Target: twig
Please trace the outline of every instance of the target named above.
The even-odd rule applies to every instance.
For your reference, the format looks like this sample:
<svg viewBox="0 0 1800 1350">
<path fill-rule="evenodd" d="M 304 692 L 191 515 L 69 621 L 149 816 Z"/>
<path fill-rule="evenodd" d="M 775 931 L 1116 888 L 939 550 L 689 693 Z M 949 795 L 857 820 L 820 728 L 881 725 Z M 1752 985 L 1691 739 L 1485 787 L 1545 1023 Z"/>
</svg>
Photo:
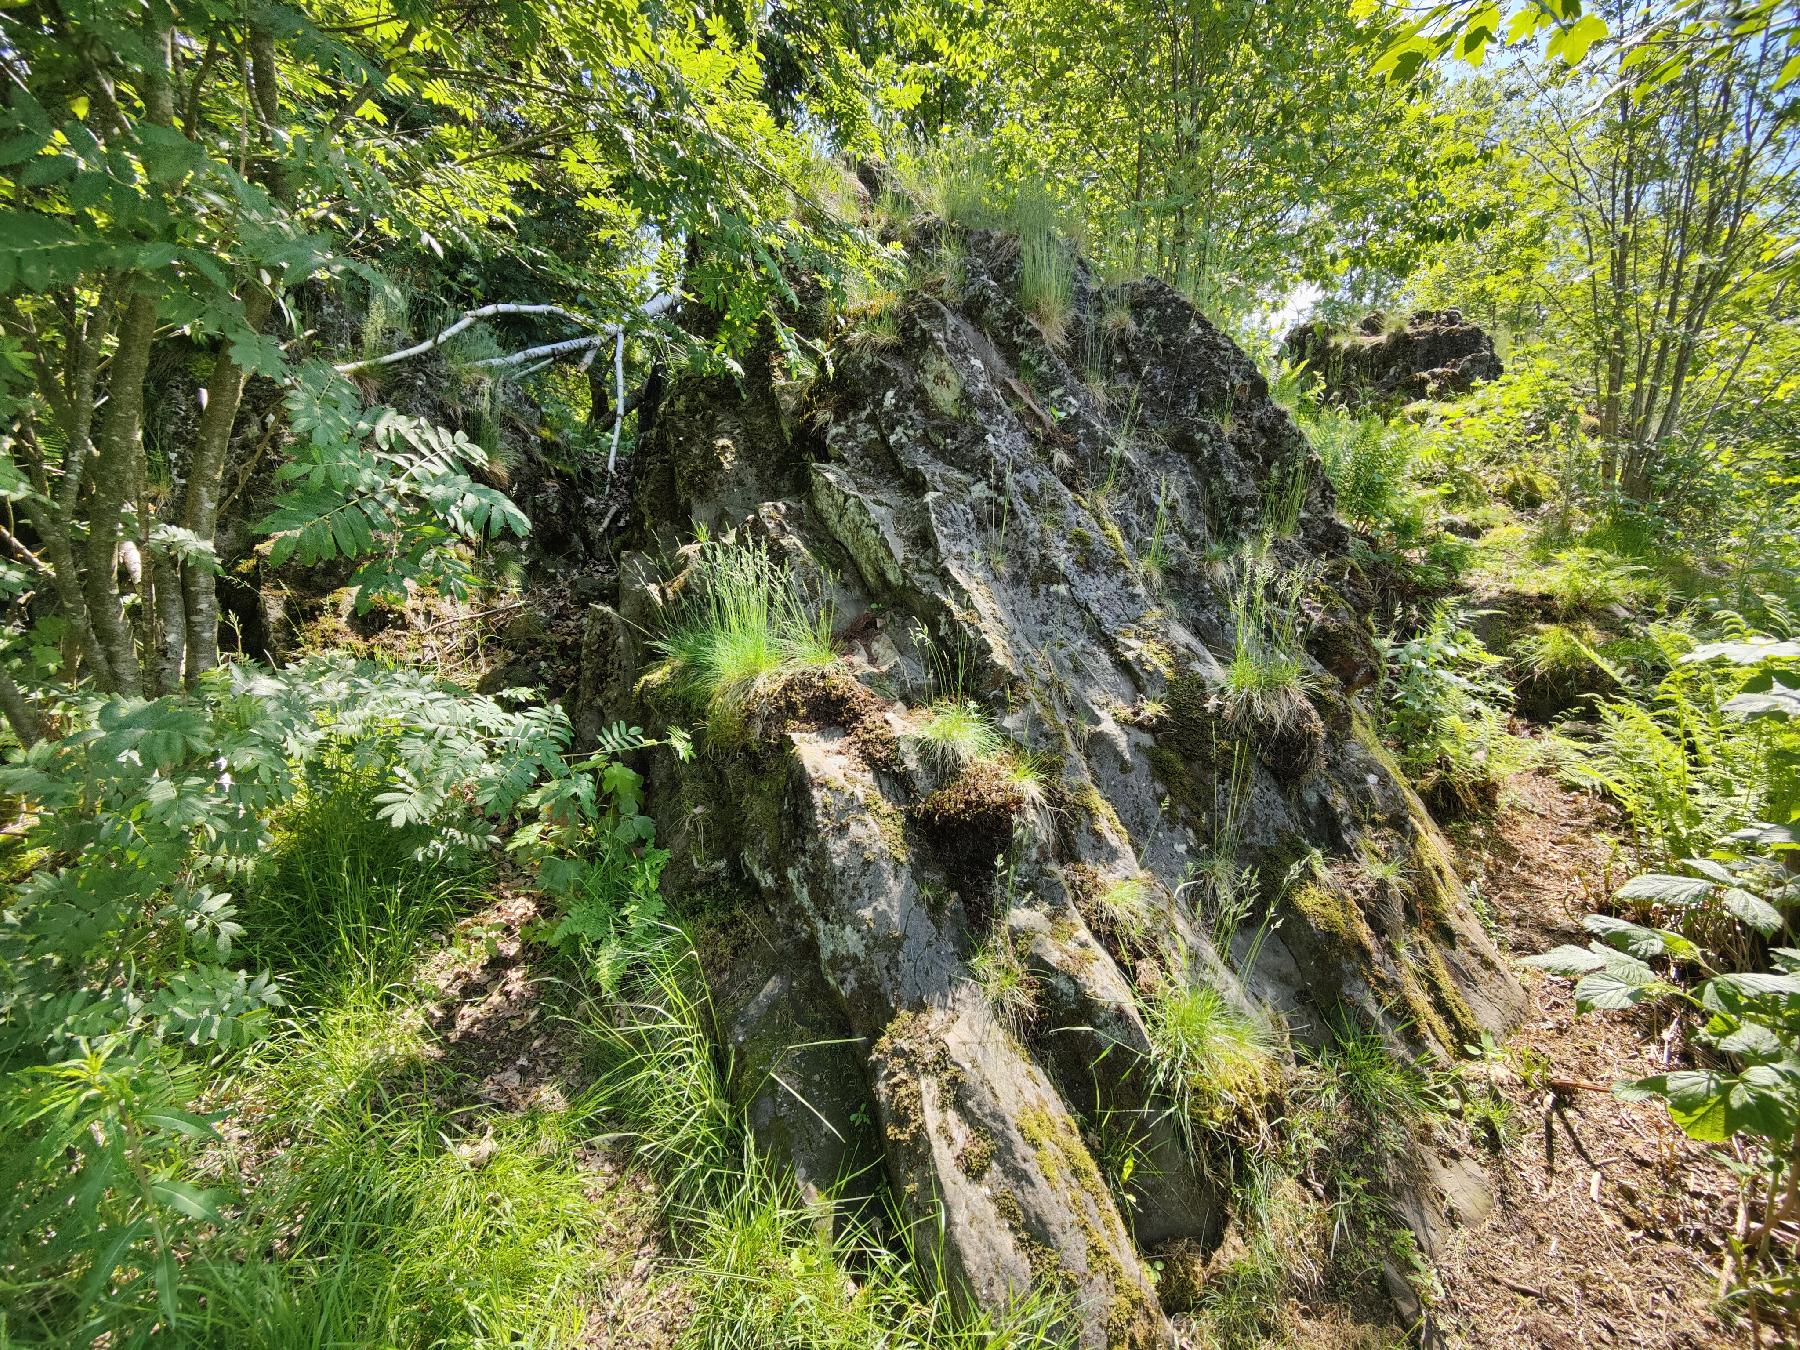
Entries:
<svg viewBox="0 0 1800 1350">
<path fill-rule="evenodd" d="M 1494 1275 L 1496 1282 L 1517 1293 L 1544 1302 L 1555 1302 L 1552 1296 L 1542 1290 L 1502 1275 Z"/>
<path fill-rule="evenodd" d="M 455 615 L 417 630 L 419 635 L 427 634 L 442 628 L 461 623 L 465 623 L 511 611 L 524 607 L 530 601 L 522 599 L 502 606 L 472 613 Z"/>
<path fill-rule="evenodd" d="M 22 561 L 26 562 L 48 574 L 50 569 L 43 559 L 20 540 L 9 530 L 0 525 L 0 544 Z"/>
<path fill-rule="evenodd" d="M 457 320 L 432 337 L 409 347 L 379 357 L 338 364 L 333 368 L 337 373 L 346 375 L 399 362 L 435 350 L 482 319 L 507 314 L 539 315 L 548 314 L 580 322 L 587 321 L 582 317 L 560 306 L 545 304 L 495 303 L 467 311 Z"/>
</svg>

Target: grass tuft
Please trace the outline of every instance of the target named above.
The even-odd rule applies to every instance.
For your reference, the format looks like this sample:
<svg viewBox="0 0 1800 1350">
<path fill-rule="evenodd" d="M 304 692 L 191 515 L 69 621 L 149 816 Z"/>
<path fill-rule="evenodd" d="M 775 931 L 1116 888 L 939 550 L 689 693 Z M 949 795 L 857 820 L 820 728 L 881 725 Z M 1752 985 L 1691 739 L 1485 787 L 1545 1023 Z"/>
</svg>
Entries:
<svg viewBox="0 0 1800 1350">
<path fill-rule="evenodd" d="M 995 758 L 1005 750 L 1007 742 L 992 722 L 972 700 L 940 699 L 929 707 L 912 738 L 934 759 L 939 770 L 947 775 L 957 773 L 972 762 Z"/>
<path fill-rule="evenodd" d="M 1280 1089 L 1281 1077 L 1274 1036 L 1263 1022 L 1235 1007 L 1216 989 L 1203 985 L 1166 986 L 1147 998 L 1143 1010 L 1158 1076 L 1181 1112 L 1183 1126 L 1190 1131 L 1249 1126 L 1250 1133 L 1260 1133 L 1264 1127 L 1261 1117 L 1266 1101 Z"/>
<path fill-rule="evenodd" d="M 1017 1033 L 1034 1012 L 1039 991 L 1036 979 L 1024 964 L 1017 944 L 1009 933 L 999 930 L 970 957 L 969 967 L 987 1000 L 997 1014 Z"/>
<path fill-rule="evenodd" d="M 666 632 L 651 645 L 665 660 L 654 676 L 667 683 L 676 696 L 706 712 L 711 732 L 727 739 L 734 734 L 751 699 L 791 672 L 827 667 L 834 662 L 829 608 L 806 604 L 787 568 L 760 545 L 702 542 L 687 571 L 684 592 Z"/>
<path fill-rule="evenodd" d="M 1053 233 L 1035 233 L 1021 239 L 1020 303 L 1035 322 L 1051 347 L 1060 347 L 1066 342 L 1074 301 L 1073 267 L 1066 248 Z"/>
<path fill-rule="evenodd" d="M 1228 710 L 1240 719 L 1281 720 L 1301 690 L 1304 672 L 1301 656 L 1301 600 L 1312 574 L 1306 569 L 1282 569 L 1267 552 L 1258 551 L 1240 558 L 1230 582 L 1229 605 L 1233 623 L 1233 651 L 1225 672 L 1224 692 Z"/>
</svg>

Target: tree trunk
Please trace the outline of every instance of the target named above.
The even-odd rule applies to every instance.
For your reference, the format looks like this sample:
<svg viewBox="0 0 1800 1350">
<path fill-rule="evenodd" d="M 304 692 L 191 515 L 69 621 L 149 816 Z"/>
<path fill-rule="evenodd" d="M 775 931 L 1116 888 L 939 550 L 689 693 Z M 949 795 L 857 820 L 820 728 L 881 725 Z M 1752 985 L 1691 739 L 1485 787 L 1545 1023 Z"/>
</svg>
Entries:
<svg viewBox="0 0 1800 1350">
<path fill-rule="evenodd" d="M 21 746 L 28 749 L 45 735 L 45 726 L 35 707 L 4 668 L 0 668 L 0 707 Z"/>
<path fill-rule="evenodd" d="M 207 544 L 214 544 L 224 465 L 248 373 L 233 360 L 228 346 L 220 346 L 208 384 L 208 400 L 197 431 L 179 523 Z M 185 619 L 185 678 L 190 687 L 200 675 L 218 665 L 218 609 L 215 574 L 209 566 L 191 562 L 181 569 Z M 260 288 L 244 302 L 245 322 L 253 331 L 260 331 L 272 311 L 272 298 Z"/>
<path fill-rule="evenodd" d="M 90 621 L 108 667 L 106 688 L 111 692 L 137 696 L 143 689 L 135 637 L 125 620 L 117 577 L 124 508 L 141 473 L 144 381 L 156 325 L 155 303 L 148 293 L 140 290 L 129 301 L 107 377 L 107 404 L 99 437 L 88 514 L 89 535 L 84 563 L 83 587 Z"/>
</svg>

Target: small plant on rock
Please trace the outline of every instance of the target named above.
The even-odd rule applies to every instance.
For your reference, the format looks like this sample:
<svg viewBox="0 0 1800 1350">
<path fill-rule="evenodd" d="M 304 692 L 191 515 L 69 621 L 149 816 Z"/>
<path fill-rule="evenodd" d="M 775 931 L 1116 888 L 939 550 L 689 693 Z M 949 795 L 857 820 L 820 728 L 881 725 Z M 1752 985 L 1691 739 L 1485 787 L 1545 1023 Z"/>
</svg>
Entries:
<svg viewBox="0 0 1800 1350">
<path fill-rule="evenodd" d="M 1100 891 L 1098 898 L 1101 907 L 1121 937 L 1134 944 L 1145 944 L 1150 940 L 1155 928 L 1156 920 L 1150 883 L 1141 874 L 1114 880 Z"/>
<path fill-rule="evenodd" d="M 667 684 L 679 697 L 703 709 L 715 734 L 730 733 L 750 700 L 789 672 L 827 667 L 835 660 L 828 607 L 807 605 L 788 569 L 761 546 L 705 542 L 700 545 L 687 572 L 684 590 L 666 632 L 652 644 L 665 659 L 653 677 Z"/>
<path fill-rule="evenodd" d="M 973 700 L 945 698 L 931 704 L 912 738 L 935 762 L 940 770 L 947 773 L 958 772 L 972 762 L 993 758 L 1004 750 L 1007 742 L 980 707 Z"/>
<path fill-rule="evenodd" d="M 1226 669 L 1224 691 L 1229 712 L 1256 720 L 1283 720 L 1302 688 L 1304 672 L 1300 642 L 1301 599 L 1312 574 L 1306 569 L 1283 569 L 1264 551 L 1242 557 L 1232 577 L 1229 602 L 1233 625 L 1233 651 Z"/>
<path fill-rule="evenodd" d="M 1039 992 L 1036 978 L 1024 964 L 1017 940 L 1006 930 L 995 932 L 969 959 L 969 968 L 984 995 L 997 1014 L 1016 1031 L 1032 1016 Z"/>
<path fill-rule="evenodd" d="M 1261 1134 L 1263 1105 L 1280 1089 L 1281 1075 L 1272 1033 L 1262 1021 L 1232 1005 L 1220 991 L 1204 984 L 1173 984 L 1162 987 L 1144 1000 L 1143 1013 L 1161 1085 L 1177 1106 L 1184 1130 L 1211 1129 L 1231 1126 Z"/>
</svg>

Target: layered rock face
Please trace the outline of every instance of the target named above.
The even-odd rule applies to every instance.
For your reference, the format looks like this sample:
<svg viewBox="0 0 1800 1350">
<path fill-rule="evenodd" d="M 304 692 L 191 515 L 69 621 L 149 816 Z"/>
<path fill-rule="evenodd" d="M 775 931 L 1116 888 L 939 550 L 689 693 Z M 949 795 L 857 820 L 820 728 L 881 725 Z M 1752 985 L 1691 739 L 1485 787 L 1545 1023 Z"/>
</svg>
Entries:
<svg viewBox="0 0 1800 1350">
<path fill-rule="evenodd" d="M 1172 1337 L 1144 1258 L 1169 1243 L 1216 1246 L 1228 1216 L 1219 1163 L 1230 1129 L 1185 1114 L 1154 1052 L 1149 1010 L 1173 991 L 1203 987 L 1304 1043 L 1346 1017 L 1408 1053 L 1443 1053 L 1510 1022 L 1520 995 L 1469 907 L 1434 826 L 1373 735 L 1356 695 L 1375 673 L 1368 595 L 1316 460 L 1249 360 L 1174 290 L 1151 280 L 1108 289 L 1073 261 L 1074 308 L 1056 342 L 1021 307 L 1017 243 L 980 231 L 955 235 L 956 281 L 901 300 L 884 332 L 844 346 L 828 375 L 802 395 L 766 351 L 738 381 L 678 381 L 638 459 L 638 552 L 623 559 L 617 604 L 592 608 L 585 697 L 616 707 L 636 689 L 644 724 L 693 719 L 638 681 L 696 535 L 760 542 L 833 617 L 838 660 L 758 689 L 733 736 L 702 737 L 693 763 L 663 766 L 653 787 L 669 890 L 712 925 L 703 955 L 736 1082 L 760 1141 L 813 1193 L 847 1205 L 885 1185 L 922 1264 L 969 1304 L 1000 1309 L 1039 1288 L 1063 1299 L 1070 1345 L 1165 1346 Z M 975 705 L 1012 744 L 1003 757 L 947 754 L 923 731 L 934 702 Z M 1016 1007 L 991 998 L 973 964 L 998 949 L 1013 957 L 1036 996 Z M 1122 1180 L 1095 1161 L 1120 1136 L 1142 1161 Z M 1294 677 L 1257 675 L 1279 657 Z"/>
<path fill-rule="evenodd" d="M 1504 369 L 1488 333 L 1454 310 L 1416 312 L 1402 325 L 1390 325 L 1380 312 L 1365 317 L 1352 332 L 1341 333 L 1318 321 L 1297 325 L 1283 338 L 1282 355 L 1291 362 L 1305 362 L 1320 380 L 1328 400 L 1355 405 L 1366 403 L 1400 404 L 1423 398 L 1445 398 L 1468 392 L 1476 383 L 1499 378 Z"/>
</svg>

